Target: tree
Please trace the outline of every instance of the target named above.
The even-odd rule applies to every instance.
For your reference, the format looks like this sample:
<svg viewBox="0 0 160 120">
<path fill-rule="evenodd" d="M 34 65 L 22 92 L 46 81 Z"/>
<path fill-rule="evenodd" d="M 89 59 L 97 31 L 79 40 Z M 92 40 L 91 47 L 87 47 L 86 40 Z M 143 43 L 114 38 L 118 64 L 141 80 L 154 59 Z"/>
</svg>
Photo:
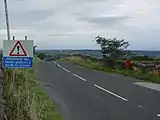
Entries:
<svg viewBox="0 0 160 120">
<path fill-rule="evenodd" d="M 113 63 L 116 59 L 128 53 L 127 52 L 126 50 L 129 45 L 129 43 L 124 41 L 124 39 L 122 40 L 117 40 L 116 38 L 112 39 L 107 39 L 100 36 L 96 36 L 98 37 L 95 37 L 97 44 L 99 44 L 101 48 L 101 50 L 103 57 L 105 60 L 109 60 L 110 64 L 109 62 L 110 65 L 112 61 L 112 65 Z"/>
<path fill-rule="evenodd" d="M 43 53 L 39 53 L 37 54 L 38 58 L 39 58 L 43 60 L 45 57 L 46 59 L 46 55 Z"/>
</svg>

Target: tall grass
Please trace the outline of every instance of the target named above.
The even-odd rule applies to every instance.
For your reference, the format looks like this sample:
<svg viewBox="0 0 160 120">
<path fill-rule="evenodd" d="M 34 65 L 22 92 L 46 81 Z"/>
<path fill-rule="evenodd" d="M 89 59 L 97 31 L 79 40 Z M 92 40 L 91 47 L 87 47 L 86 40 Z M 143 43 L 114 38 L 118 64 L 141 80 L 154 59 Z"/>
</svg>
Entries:
<svg viewBox="0 0 160 120">
<path fill-rule="evenodd" d="M 34 74 L 34 69 L 5 69 L 4 74 L 4 98 L 6 102 L 4 110 L 5 110 L 5 115 L 7 120 L 61 120 L 61 117 L 55 109 L 55 103 L 52 102 L 47 96 L 35 79 Z"/>
</svg>

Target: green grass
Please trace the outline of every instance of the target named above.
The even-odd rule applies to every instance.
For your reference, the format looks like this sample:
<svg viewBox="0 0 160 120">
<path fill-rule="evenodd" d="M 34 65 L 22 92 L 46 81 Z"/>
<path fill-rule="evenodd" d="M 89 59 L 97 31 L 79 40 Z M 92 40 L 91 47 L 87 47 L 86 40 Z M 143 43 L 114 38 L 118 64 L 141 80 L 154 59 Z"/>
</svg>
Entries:
<svg viewBox="0 0 160 120">
<path fill-rule="evenodd" d="M 127 70 L 120 68 L 117 67 L 117 68 L 112 69 L 108 67 L 101 63 L 90 61 L 92 60 L 87 60 L 80 57 L 79 57 L 71 56 L 73 57 L 69 57 L 65 58 L 59 60 L 61 61 L 65 61 L 70 62 L 83 67 L 90 69 L 98 70 L 99 71 L 103 71 L 109 73 L 113 73 L 120 74 L 125 76 L 129 76 L 140 80 L 147 81 L 155 83 L 160 83 L 160 76 L 151 74 L 149 73 L 144 73 L 139 70 Z"/>
<path fill-rule="evenodd" d="M 56 104 L 49 99 L 49 98 L 43 90 L 40 84 L 36 79 L 34 75 L 34 70 L 36 66 L 37 62 L 37 59 L 35 65 L 33 69 L 16 69 L 12 70 L 10 69 L 6 69 L 4 72 L 4 98 L 6 102 L 5 107 L 5 115 L 7 119 L 8 120 L 62 120 L 61 116 L 60 115 L 57 111 L 56 108 Z"/>
</svg>

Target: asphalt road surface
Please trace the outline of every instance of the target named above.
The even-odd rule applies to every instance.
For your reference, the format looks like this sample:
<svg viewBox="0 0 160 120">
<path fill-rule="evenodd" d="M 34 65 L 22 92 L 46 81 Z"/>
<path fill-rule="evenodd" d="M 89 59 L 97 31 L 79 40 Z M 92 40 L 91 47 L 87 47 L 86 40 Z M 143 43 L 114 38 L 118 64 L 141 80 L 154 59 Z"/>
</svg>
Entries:
<svg viewBox="0 0 160 120">
<path fill-rule="evenodd" d="M 160 92 L 156 91 L 143 87 L 134 84 L 137 80 L 119 75 L 109 74 L 92 70 L 90 70 L 74 65 L 70 63 L 62 62 L 47 62 L 41 61 L 38 66 L 35 72 L 36 76 L 40 80 L 49 96 L 57 103 L 59 110 L 66 120 L 160 120 Z"/>
</svg>

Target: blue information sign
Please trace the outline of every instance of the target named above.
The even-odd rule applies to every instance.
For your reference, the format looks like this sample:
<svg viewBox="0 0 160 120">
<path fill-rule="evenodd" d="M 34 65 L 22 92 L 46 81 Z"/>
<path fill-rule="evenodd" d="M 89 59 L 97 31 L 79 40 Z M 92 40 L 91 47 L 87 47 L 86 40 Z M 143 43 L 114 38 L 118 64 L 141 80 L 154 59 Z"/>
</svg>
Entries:
<svg viewBox="0 0 160 120">
<path fill-rule="evenodd" d="M 3 57 L 3 67 L 6 68 L 31 68 L 33 64 L 33 57 Z"/>
</svg>

